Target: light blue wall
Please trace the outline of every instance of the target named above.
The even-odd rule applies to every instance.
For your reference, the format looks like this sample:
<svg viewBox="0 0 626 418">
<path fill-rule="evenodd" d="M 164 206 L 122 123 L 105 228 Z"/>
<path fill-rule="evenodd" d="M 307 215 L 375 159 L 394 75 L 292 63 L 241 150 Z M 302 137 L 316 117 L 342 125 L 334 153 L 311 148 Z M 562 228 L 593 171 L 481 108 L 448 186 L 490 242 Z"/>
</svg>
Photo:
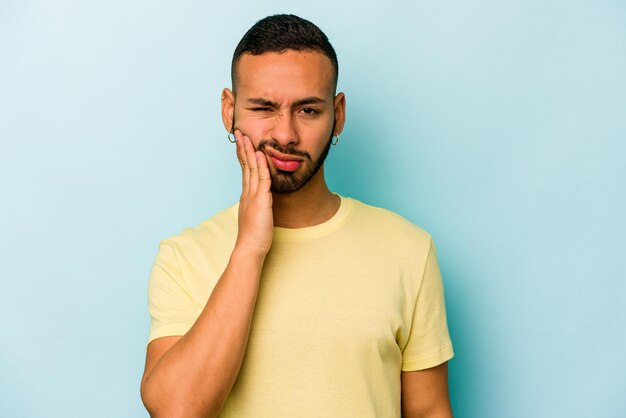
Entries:
<svg viewBox="0 0 626 418">
<path fill-rule="evenodd" d="M 275 12 L 293 12 L 313 20 L 326 31 L 340 55 L 340 88 L 346 92 L 349 120 L 339 145 L 332 150 L 328 165 L 329 183 L 340 193 L 397 211 L 434 234 L 445 279 L 450 325 L 457 355 L 450 365 L 451 391 L 456 417 L 502 418 L 551 417 L 626 417 L 626 283 L 626 4 L 622 1 L 532 1 L 304 2 L 225 2 L 219 6 L 197 1 L 0 1 L 0 415 L 4 417 L 146 417 L 138 393 L 147 334 L 146 281 L 159 240 L 195 224 L 238 199 L 238 167 L 219 117 L 220 89 L 229 84 L 229 63 L 233 48 L 244 31 L 259 18 Z"/>
</svg>

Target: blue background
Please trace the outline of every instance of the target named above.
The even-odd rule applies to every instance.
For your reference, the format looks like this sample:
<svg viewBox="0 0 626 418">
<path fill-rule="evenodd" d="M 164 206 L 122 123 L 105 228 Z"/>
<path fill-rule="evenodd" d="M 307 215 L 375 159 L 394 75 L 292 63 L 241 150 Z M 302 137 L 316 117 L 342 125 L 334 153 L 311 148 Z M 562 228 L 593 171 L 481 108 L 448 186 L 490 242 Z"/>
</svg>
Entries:
<svg viewBox="0 0 626 418">
<path fill-rule="evenodd" d="M 240 179 L 237 163 L 219 116 L 221 87 L 229 86 L 230 55 L 241 36 L 257 19 L 278 12 L 293 12 L 316 22 L 332 40 L 340 58 L 340 87 L 347 95 L 348 121 L 339 145 L 332 149 L 327 166 L 328 180 L 334 191 L 399 212 L 434 235 L 445 280 L 449 323 L 457 355 L 450 365 L 450 388 L 456 417 L 626 417 L 626 308 L 623 303 L 626 292 L 626 3 L 622 1 L 497 1 L 341 2 L 320 0 L 303 4 L 281 1 L 211 3 L 196 1 L 0 1 L 0 414 L 4 417 L 146 417 L 138 394 L 148 328 L 145 286 L 159 240 L 201 221 L 238 199 Z"/>
</svg>

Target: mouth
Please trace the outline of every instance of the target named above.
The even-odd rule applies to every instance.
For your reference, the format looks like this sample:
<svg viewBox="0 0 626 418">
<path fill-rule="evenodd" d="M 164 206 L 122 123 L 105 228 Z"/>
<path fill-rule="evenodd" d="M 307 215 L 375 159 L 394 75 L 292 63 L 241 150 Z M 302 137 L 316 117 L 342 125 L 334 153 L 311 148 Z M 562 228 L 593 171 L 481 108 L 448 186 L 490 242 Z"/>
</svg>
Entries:
<svg viewBox="0 0 626 418">
<path fill-rule="evenodd" d="M 302 163 L 302 159 L 296 156 L 282 153 L 272 148 L 267 147 L 263 151 L 268 155 L 274 166 L 278 170 L 288 172 L 294 172 L 299 168 Z"/>
</svg>

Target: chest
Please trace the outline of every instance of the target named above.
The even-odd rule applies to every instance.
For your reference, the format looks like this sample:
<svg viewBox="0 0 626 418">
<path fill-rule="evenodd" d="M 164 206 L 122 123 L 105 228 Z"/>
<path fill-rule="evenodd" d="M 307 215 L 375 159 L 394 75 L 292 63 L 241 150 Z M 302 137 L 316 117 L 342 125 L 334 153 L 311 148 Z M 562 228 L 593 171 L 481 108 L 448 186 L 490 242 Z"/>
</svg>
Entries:
<svg viewBox="0 0 626 418">
<path fill-rule="evenodd" d="M 291 355 L 310 356 L 312 351 L 316 351 L 318 356 L 357 355 L 369 352 L 388 355 L 400 354 L 396 337 L 406 326 L 403 316 L 405 296 L 402 284 L 402 268 L 391 260 L 379 259 L 376 253 L 360 250 L 355 252 L 348 247 L 327 246 L 313 250 L 309 247 L 284 245 L 273 248 L 265 264 L 251 332 L 250 350 L 270 348 L 273 353 L 287 349 Z"/>
</svg>

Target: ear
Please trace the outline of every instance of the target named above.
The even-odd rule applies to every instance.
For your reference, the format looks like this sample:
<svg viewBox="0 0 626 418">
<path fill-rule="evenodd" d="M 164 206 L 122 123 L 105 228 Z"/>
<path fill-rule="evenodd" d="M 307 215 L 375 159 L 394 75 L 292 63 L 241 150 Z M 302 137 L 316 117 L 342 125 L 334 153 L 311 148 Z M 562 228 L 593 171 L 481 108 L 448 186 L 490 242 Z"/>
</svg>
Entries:
<svg viewBox="0 0 626 418">
<path fill-rule="evenodd" d="M 346 105 L 345 96 L 343 92 L 339 92 L 334 99 L 334 109 L 335 125 L 335 129 L 332 136 L 336 136 L 340 135 L 344 127 L 345 119 L 346 115 L 345 111 Z"/>
<path fill-rule="evenodd" d="M 233 129 L 234 107 L 235 102 L 233 93 L 229 88 L 224 88 L 222 92 L 221 101 L 221 112 L 223 123 L 225 128 L 229 133 Z"/>
</svg>

